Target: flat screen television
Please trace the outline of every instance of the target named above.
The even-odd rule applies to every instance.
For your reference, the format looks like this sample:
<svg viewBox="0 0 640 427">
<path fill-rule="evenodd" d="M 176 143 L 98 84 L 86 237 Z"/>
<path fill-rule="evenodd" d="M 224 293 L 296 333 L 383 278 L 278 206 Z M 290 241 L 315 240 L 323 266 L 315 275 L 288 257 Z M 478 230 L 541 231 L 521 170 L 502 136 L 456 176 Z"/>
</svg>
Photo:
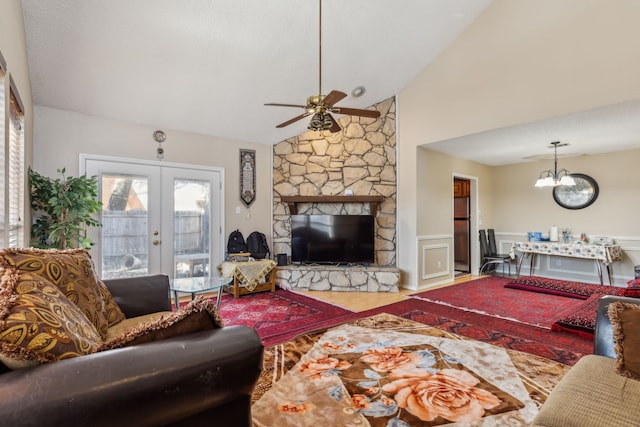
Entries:
<svg viewBox="0 0 640 427">
<path fill-rule="evenodd" d="M 292 262 L 310 264 L 314 263 L 325 264 L 370 264 L 374 262 L 374 217 L 370 215 L 291 215 L 291 234 Z"/>
</svg>

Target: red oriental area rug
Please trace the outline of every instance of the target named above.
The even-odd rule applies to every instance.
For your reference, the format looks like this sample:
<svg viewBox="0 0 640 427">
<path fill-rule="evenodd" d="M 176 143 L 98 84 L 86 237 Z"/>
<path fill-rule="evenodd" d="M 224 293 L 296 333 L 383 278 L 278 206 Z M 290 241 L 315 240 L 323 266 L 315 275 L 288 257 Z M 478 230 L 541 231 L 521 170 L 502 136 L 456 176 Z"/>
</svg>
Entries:
<svg viewBox="0 0 640 427">
<path fill-rule="evenodd" d="M 625 295 L 626 288 L 611 286 L 591 284 L 533 276 L 524 276 L 510 282 L 506 287 L 534 292 L 539 292 L 583 299 L 580 303 L 562 312 L 556 317 L 551 329 L 555 331 L 567 331 L 581 336 L 588 339 L 593 339 L 595 328 L 597 307 L 599 299 L 604 295 Z"/>
<path fill-rule="evenodd" d="M 359 313 L 360 319 L 380 313 L 389 313 L 400 317 L 436 327 L 440 329 L 466 337 L 505 348 L 536 355 L 568 365 L 574 365 L 584 355 L 593 353 L 593 341 L 579 336 L 565 332 L 554 332 L 550 330 L 504 319 L 444 305 L 429 302 L 415 298 L 410 299 Z"/>
<path fill-rule="evenodd" d="M 336 326 L 357 319 L 362 319 L 380 313 L 388 313 L 480 341 L 510 349 L 536 355 L 568 365 L 573 365 L 582 355 L 591 353 L 593 349 L 592 341 L 564 332 L 553 332 L 548 329 L 506 319 L 514 315 L 508 314 L 502 317 L 489 315 L 414 298 L 358 313 L 289 291 L 280 289 L 275 292 L 265 292 L 243 296 L 237 299 L 230 295 L 223 296 L 220 313 L 226 325 L 245 325 L 256 329 L 266 347 L 288 341 L 297 336 L 322 329 Z M 520 291 L 531 296 L 533 292 Z M 487 294 L 485 287 L 485 299 Z"/>
<path fill-rule="evenodd" d="M 555 332 L 542 328 L 440 304 L 433 303 L 416 298 L 412 298 L 363 312 L 357 313 L 290 291 L 279 289 L 273 293 L 268 292 L 246 295 L 236 299 L 229 295 L 224 295 L 221 307 L 221 315 L 226 325 L 245 325 L 256 329 L 266 347 L 288 341 L 297 336 L 325 328 L 333 327 L 357 319 L 363 319 L 379 313 L 387 313 L 428 325 L 463 336 L 506 348 L 540 356 L 568 365 L 573 365 L 582 355 L 591 353 L 593 345 L 591 341 L 563 332 Z M 524 294 L 533 293 L 520 291 Z"/>
<path fill-rule="evenodd" d="M 265 292 L 246 295 L 236 299 L 231 295 L 224 295 L 221 303 L 220 314 L 226 326 L 237 325 L 244 325 L 256 329 L 265 346 L 267 346 L 286 341 L 301 333 L 336 325 L 355 317 L 358 313 L 286 290 L 278 289 L 274 292 Z M 350 318 L 341 321 L 346 316 Z"/>
<path fill-rule="evenodd" d="M 514 279 L 498 277 L 488 277 L 427 291 L 412 295 L 413 298 L 417 298 L 430 302 L 490 316 L 497 317 L 534 326 L 550 329 L 559 315 L 578 307 L 584 302 L 579 299 L 545 293 L 524 291 L 520 289 L 504 288 Z"/>
</svg>

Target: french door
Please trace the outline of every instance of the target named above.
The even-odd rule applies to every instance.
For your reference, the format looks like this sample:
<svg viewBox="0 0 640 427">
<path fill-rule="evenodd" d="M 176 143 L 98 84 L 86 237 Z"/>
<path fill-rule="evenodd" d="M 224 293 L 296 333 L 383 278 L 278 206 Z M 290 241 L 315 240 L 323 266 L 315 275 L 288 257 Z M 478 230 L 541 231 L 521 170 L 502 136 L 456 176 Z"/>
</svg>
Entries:
<svg viewBox="0 0 640 427">
<path fill-rule="evenodd" d="M 81 173 L 98 177 L 99 197 L 103 204 L 101 215 L 102 227 L 93 231 L 90 237 L 96 244 L 91 251 L 98 271 L 103 279 L 137 276 L 162 273 L 172 277 L 207 276 L 213 274 L 216 265 L 223 259 L 224 245 L 222 234 L 223 211 L 222 170 L 213 168 L 82 155 L 81 160 Z"/>
</svg>

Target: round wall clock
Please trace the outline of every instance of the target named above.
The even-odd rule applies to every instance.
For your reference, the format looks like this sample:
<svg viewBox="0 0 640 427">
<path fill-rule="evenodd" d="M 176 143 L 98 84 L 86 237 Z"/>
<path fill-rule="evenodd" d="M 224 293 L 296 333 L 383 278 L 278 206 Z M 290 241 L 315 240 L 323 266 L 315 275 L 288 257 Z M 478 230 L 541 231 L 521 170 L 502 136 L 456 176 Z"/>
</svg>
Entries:
<svg viewBox="0 0 640 427">
<path fill-rule="evenodd" d="M 559 205 L 567 209 L 581 209 L 589 206 L 594 203 L 598 196 L 599 192 L 599 188 L 597 182 L 591 177 L 585 174 L 573 173 L 571 175 L 576 184 L 571 186 L 560 185 L 553 188 L 553 198 Z"/>
</svg>

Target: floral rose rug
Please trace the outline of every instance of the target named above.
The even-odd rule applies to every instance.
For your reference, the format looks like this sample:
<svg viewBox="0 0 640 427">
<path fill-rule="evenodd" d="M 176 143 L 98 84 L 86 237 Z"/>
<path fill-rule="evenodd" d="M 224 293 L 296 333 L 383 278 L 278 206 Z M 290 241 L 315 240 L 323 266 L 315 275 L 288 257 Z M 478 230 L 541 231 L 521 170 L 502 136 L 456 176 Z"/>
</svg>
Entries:
<svg viewBox="0 0 640 427">
<path fill-rule="evenodd" d="M 381 314 L 352 321 L 337 327 L 299 336 L 292 340 L 266 349 L 263 374 L 255 390 L 252 411 L 255 426 L 371 426 L 375 427 L 456 426 L 529 426 L 551 389 L 570 367 L 540 357 L 465 338 L 422 324 L 388 314 Z"/>
</svg>

